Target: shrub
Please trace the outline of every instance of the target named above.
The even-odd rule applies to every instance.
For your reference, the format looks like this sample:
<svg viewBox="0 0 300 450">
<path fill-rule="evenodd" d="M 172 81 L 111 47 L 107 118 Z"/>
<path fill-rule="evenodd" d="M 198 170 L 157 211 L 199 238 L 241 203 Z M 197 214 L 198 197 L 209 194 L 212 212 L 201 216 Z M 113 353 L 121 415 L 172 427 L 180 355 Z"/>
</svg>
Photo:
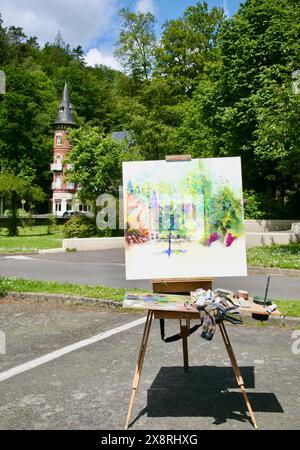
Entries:
<svg viewBox="0 0 300 450">
<path fill-rule="evenodd" d="M 28 216 L 28 212 L 23 209 L 19 208 L 17 211 L 17 213 L 18 217 L 23 218 L 27 218 Z M 4 217 L 10 217 L 10 212 L 9 210 L 5 210 L 3 214 Z"/>
<path fill-rule="evenodd" d="M 97 236 L 102 237 L 112 237 L 114 235 L 114 231 L 116 230 L 111 230 L 108 228 L 104 228 L 106 229 L 100 229 L 102 230 L 98 229 L 97 232 Z"/>
<path fill-rule="evenodd" d="M 58 225 L 56 216 L 52 214 L 48 216 L 47 233 L 48 235 L 52 233 L 53 231 L 58 229 Z"/>
<path fill-rule="evenodd" d="M 98 230 L 94 219 L 88 217 L 84 215 L 79 215 L 81 216 L 74 215 L 66 222 L 64 226 L 63 233 L 65 238 L 85 238 L 97 236 Z"/>
<path fill-rule="evenodd" d="M 260 220 L 264 218 L 265 214 L 264 214 L 261 200 L 258 194 L 255 193 L 254 190 L 245 190 L 244 193 L 244 207 L 245 219 L 251 219 Z"/>
</svg>

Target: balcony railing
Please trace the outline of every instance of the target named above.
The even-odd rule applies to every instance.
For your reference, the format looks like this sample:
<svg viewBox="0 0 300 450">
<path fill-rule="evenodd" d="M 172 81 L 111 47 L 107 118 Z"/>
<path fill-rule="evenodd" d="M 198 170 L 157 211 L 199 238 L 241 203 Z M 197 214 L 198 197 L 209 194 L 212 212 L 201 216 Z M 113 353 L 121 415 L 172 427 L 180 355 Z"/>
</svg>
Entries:
<svg viewBox="0 0 300 450">
<path fill-rule="evenodd" d="M 50 165 L 51 171 L 62 171 L 62 164 L 60 163 L 54 163 Z"/>
</svg>

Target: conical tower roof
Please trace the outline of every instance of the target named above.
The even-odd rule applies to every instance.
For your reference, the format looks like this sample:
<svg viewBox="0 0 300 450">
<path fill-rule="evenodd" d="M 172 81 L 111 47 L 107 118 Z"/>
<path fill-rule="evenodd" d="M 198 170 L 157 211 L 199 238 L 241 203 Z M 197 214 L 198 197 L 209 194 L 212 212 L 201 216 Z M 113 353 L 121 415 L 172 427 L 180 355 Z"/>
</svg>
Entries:
<svg viewBox="0 0 300 450">
<path fill-rule="evenodd" d="M 77 125 L 72 115 L 72 104 L 71 106 L 69 95 L 67 83 L 65 83 L 63 92 L 61 102 L 59 106 L 57 116 L 54 125 L 57 129 L 60 126 L 77 126 Z"/>
</svg>

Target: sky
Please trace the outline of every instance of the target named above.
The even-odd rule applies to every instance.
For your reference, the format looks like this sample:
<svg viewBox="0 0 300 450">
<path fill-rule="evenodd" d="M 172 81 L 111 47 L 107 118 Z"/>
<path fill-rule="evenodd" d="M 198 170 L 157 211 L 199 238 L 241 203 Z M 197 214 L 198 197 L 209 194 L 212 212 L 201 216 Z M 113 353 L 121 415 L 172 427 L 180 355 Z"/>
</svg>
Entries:
<svg viewBox="0 0 300 450">
<path fill-rule="evenodd" d="M 1 0 L 0 12 L 5 26 L 12 25 L 22 27 L 28 36 L 36 36 L 41 46 L 48 42 L 53 42 L 59 30 L 64 41 L 74 47 L 81 45 L 85 50 L 87 65 L 104 64 L 113 68 L 120 69 L 119 63 L 113 55 L 115 42 L 117 41 L 120 28 L 119 9 L 127 7 L 136 12 L 153 12 L 156 17 L 156 34 L 159 39 L 162 27 L 166 21 L 180 16 L 188 6 L 196 4 L 198 0 Z M 228 16 L 232 16 L 238 9 L 241 0 L 207 0 L 209 7 L 222 6 Z"/>
</svg>

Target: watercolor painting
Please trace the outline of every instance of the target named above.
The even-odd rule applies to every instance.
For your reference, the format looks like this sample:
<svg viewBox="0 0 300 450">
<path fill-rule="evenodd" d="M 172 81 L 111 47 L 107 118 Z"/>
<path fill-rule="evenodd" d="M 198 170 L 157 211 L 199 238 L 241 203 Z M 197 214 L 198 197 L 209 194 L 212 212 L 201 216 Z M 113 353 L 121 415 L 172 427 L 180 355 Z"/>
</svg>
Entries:
<svg viewBox="0 0 300 450">
<path fill-rule="evenodd" d="M 126 293 L 123 302 L 123 307 L 133 309 L 145 309 L 160 310 L 177 311 L 181 311 L 186 312 L 187 310 L 185 304 L 190 302 L 190 296 L 167 294 L 145 293 L 141 294 L 133 293 Z"/>
<path fill-rule="evenodd" d="M 239 157 L 196 159 L 188 161 L 144 161 L 123 163 L 126 279 L 192 278 L 196 277 L 241 276 L 247 275 L 242 188 L 241 162 Z"/>
</svg>

